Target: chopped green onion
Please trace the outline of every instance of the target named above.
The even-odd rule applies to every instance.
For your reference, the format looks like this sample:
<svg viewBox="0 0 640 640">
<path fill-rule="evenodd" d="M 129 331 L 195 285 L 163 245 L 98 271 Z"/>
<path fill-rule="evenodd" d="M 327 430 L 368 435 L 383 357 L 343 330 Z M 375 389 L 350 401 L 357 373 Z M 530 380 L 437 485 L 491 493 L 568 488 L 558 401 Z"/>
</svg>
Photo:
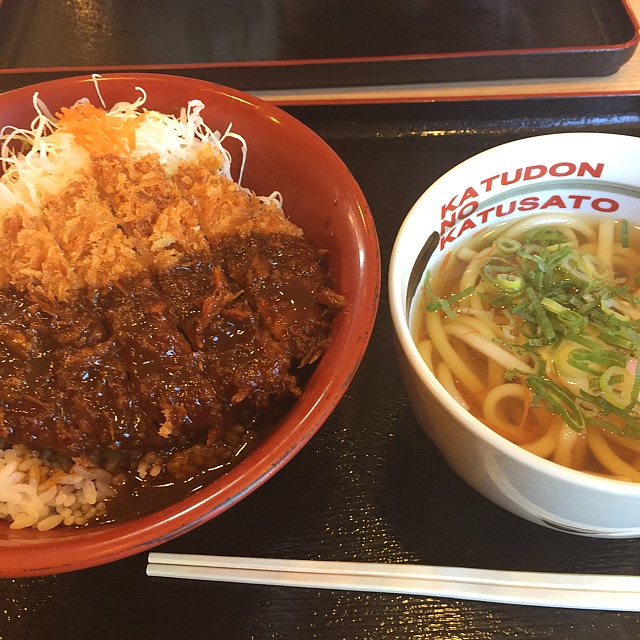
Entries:
<svg viewBox="0 0 640 640">
<path fill-rule="evenodd" d="M 526 243 L 533 243 L 545 246 L 546 247 L 557 244 L 563 244 L 568 242 L 569 238 L 555 229 L 548 227 L 537 227 L 525 234 L 524 239 Z"/>
<path fill-rule="evenodd" d="M 621 219 L 621 244 L 623 248 L 629 248 L 628 229 L 628 219 Z"/>
<path fill-rule="evenodd" d="M 595 365 L 598 367 L 624 367 L 628 363 L 629 357 L 617 351 L 600 349 L 596 351 L 592 351 L 583 349 L 574 349 L 568 355 L 567 362 L 576 368 L 598 376 L 602 373 L 602 369 L 595 368 L 590 365 Z"/>
<path fill-rule="evenodd" d="M 499 258 L 491 260 L 482 267 L 481 274 L 485 281 L 502 292 L 507 293 L 517 293 L 521 291 L 523 287 L 523 274 L 516 266 L 504 259 Z"/>
<path fill-rule="evenodd" d="M 496 247 L 504 254 L 510 255 L 516 253 L 520 248 L 522 246 L 520 242 L 514 239 L 508 238 L 498 238 L 496 242 Z"/>
<path fill-rule="evenodd" d="M 591 358 L 591 352 L 583 349 L 573 349 L 569 354 L 567 358 L 567 363 L 573 367 L 582 371 L 584 371 L 595 376 L 600 376 L 602 372 L 602 367 L 593 366 L 594 364 Z"/>
<path fill-rule="evenodd" d="M 604 394 L 604 396 L 609 402 L 617 407 L 624 409 L 631 403 L 631 394 L 633 383 L 633 377 L 630 372 L 623 368 L 618 366 L 612 366 L 603 373 L 600 377 L 600 387 Z"/>
<path fill-rule="evenodd" d="M 493 296 L 488 295 L 482 292 L 478 292 L 478 296 L 487 301 L 492 307 L 499 308 L 509 307 L 512 302 L 514 297 L 513 294 L 500 294 Z"/>
<path fill-rule="evenodd" d="M 583 258 L 584 254 L 576 250 L 573 250 L 561 260 L 561 266 L 572 280 L 576 286 L 582 286 L 590 288 L 596 284 L 589 266 Z"/>
<path fill-rule="evenodd" d="M 609 421 L 599 418 L 593 417 L 587 419 L 588 424 L 603 429 L 621 436 L 632 437 L 636 438 L 640 437 L 640 433 L 632 432 L 634 431 L 624 430 L 620 428 L 616 425 Z"/>
<path fill-rule="evenodd" d="M 576 405 L 571 395 L 562 387 L 545 378 L 535 375 L 529 375 L 526 379 L 526 383 L 536 396 L 539 396 L 548 406 L 550 410 L 561 416 L 568 426 L 577 431 L 581 431 L 585 425 L 584 417 Z"/>
<path fill-rule="evenodd" d="M 429 301 L 426 306 L 427 311 L 432 312 L 442 310 L 448 317 L 453 318 L 459 317 L 452 308 L 452 305 L 470 294 L 475 290 L 473 286 L 468 287 L 464 290 L 446 299 L 437 296 L 430 286 L 430 271 L 426 271 L 423 286 L 429 298 Z"/>
<path fill-rule="evenodd" d="M 593 279 L 601 282 L 611 278 L 612 274 L 610 267 L 596 256 L 583 252 L 582 259 L 589 269 Z"/>
<path fill-rule="evenodd" d="M 620 336 L 621 335 L 606 332 L 602 332 L 597 336 L 609 344 L 613 346 L 619 347 L 623 349 L 630 350 L 634 349 L 634 343 L 631 341 Z"/>
<path fill-rule="evenodd" d="M 540 301 L 543 306 L 550 311 L 557 315 L 558 314 L 563 311 L 566 311 L 567 309 L 556 301 L 548 297 L 543 297 Z"/>
<path fill-rule="evenodd" d="M 591 392 L 596 393 L 601 389 L 600 382 L 600 378 L 594 376 L 588 379 L 588 383 L 589 389 Z"/>
<path fill-rule="evenodd" d="M 553 285 L 553 269 L 548 265 L 547 261 L 548 253 L 542 245 L 528 244 L 523 246 L 517 255 L 518 262 L 522 270 L 526 275 L 529 282 L 536 290 L 542 291 Z"/>
<path fill-rule="evenodd" d="M 569 245 L 564 245 L 560 247 L 550 255 L 548 261 L 550 266 L 555 267 L 559 263 L 574 249 Z"/>
<path fill-rule="evenodd" d="M 498 338 L 494 338 L 492 342 L 499 344 L 505 348 L 511 350 L 516 354 L 522 356 L 527 356 L 536 355 L 536 351 L 530 348 L 526 345 L 520 344 L 515 344 L 506 340 Z"/>
<path fill-rule="evenodd" d="M 610 298 L 604 297 L 600 299 L 600 306 L 602 310 L 605 314 L 613 316 L 614 318 L 623 322 L 628 322 L 631 318 L 627 315 L 615 310 L 616 306 L 619 310 L 619 307 L 615 301 Z"/>
<path fill-rule="evenodd" d="M 587 319 L 585 318 L 575 311 L 567 309 L 558 314 L 558 318 L 569 330 L 576 331 L 580 331 L 583 326 L 587 323 Z"/>
<path fill-rule="evenodd" d="M 589 394 L 582 390 L 580 390 L 580 396 L 603 409 L 606 415 L 612 414 L 617 416 L 624 422 L 625 426 L 635 431 L 640 431 L 640 422 L 637 417 L 630 414 L 628 410 L 620 408 L 609 402 L 606 398 Z"/>
<path fill-rule="evenodd" d="M 474 292 L 474 286 L 469 286 L 462 291 L 449 297 L 448 299 L 450 304 L 454 304 L 468 296 Z"/>
<path fill-rule="evenodd" d="M 582 305 L 575 310 L 582 315 L 586 315 L 592 310 L 599 307 L 599 300 L 588 300 Z"/>
<path fill-rule="evenodd" d="M 584 335 L 572 333 L 566 333 L 565 338 L 571 341 L 581 345 L 591 350 L 595 350 L 601 348 L 600 344 Z"/>
<path fill-rule="evenodd" d="M 640 394 L 640 365 L 636 359 L 634 364 L 635 364 L 634 382 L 631 393 L 631 398 L 629 406 L 625 407 L 629 410 L 638 402 L 638 398 Z"/>
<path fill-rule="evenodd" d="M 606 375 L 608 375 L 607 384 L 610 385 L 617 385 L 625 381 L 625 376 L 619 374 L 613 375 L 615 374 L 609 374 L 609 370 L 602 375 L 601 380 Z M 609 369 L 613 369 L 616 367 L 612 367 Z"/>
<path fill-rule="evenodd" d="M 552 342 L 557 336 L 555 331 L 535 291 L 530 286 L 526 292 L 529 299 L 534 313 L 537 319 L 544 336 L 547 342 Z"/>
<path fill-rule="evenodd" d="M 501 273 L 496 276 L 496 281 L 500 289 L 504 291 L 514 292 L 518 292 L 522 289 L 523 283 L 522 277 L 515 274 L 507 273 Z"/>
<path fill-rule="evenodd" d="M 598 406 L 588 401 L 583 398 L 575 398 L 575 402 L 585 419 L 589 420 L 599 415 L 600 409 Z M 593 390 L 597 390 L 597 387 Z"/>
</svg>

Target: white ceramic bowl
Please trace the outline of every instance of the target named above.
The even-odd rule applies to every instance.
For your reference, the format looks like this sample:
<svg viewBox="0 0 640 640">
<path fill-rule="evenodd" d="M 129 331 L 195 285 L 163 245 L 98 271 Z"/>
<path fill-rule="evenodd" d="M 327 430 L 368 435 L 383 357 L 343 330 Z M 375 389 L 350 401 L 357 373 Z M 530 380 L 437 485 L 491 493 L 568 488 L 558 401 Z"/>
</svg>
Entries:
<svg viewBox="0 0 640 640">
<path fill-rule="evenodd" d="M 545 526 L 569 532 L 598 537 L 640 537 L 640 484 L 595 476 L 569 469 L 537 456 L 504 439 L 463 409 L 443 388 L 421 358 L 409 331 L 408 317 L 416 276 L 422 276 L 425 266 L 423 247 L 431 236 L 436 247 L 428 261 L 430 267 L 460 242 L 491 225 L 553 209 L 576 215 L 623 217 L 640 225 L 640 138 L 602 133 L 560 133 L 519 140 L 484 151 L 452 169 L 429 187 L 410 211 L 399 232 L 392 253 L 389 276 L 390 307 L 396 336 L 398 358 L 409 398 L 419 422 L 444 455 L 453 469 L 469 484 L 493 502 L 518 515 Z"/>
</svg>

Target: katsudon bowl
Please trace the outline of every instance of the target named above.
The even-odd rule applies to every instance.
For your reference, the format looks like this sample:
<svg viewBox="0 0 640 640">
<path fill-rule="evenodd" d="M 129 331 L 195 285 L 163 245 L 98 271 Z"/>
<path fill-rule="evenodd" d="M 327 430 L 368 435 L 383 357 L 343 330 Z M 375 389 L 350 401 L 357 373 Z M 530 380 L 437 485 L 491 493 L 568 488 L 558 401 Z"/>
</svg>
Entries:
<svg viewBox="0 0 640 640">
<path fill-rule="evenodd" d="M 300 228 L 311 245 L 327 251 L 326 261 L 332 277 L 333 289 L 344 301 L 332 320 L 328 345 L 319 359 L 311 365 L 300 395 L 262 438 L 257 440 L 250 450 L 206 485 L 159 508 L 88 526 L 59 526 L 43 532 L 30 527 L 19 529 L 11 528 L 8 519 L 0 522 L 0 577 L 31 576 L 65 572 L 103 564 L 148 550 L 207 522 L 251 493 L 281 468 L 310 440 L 339 402 L 356 371 L 366 348 L 377 310 L 380 280 L 380 261 L 377 237 L 371 213 L 359 186 L 337 155 L 312 131 L 285 112 L 250 95 L 200 80 L 157 74 L 108 74 L 60 79 L 0 94 L 0 126 L 30 128 L 35 116 L 34 95 L 51 115 L 83 99 L 110 107 L 123 101 L 132 103 L 145 92 L 144 108 L 177 117 L 190 100 L 200 100 L 204 106 L 201 116 L 211 131 L 227 132 L 229 125 L 240 138 L 227 137 L 232 177 L 248 189 L 259 195 L 281 194 L 285 216 Z"/>
</svg>

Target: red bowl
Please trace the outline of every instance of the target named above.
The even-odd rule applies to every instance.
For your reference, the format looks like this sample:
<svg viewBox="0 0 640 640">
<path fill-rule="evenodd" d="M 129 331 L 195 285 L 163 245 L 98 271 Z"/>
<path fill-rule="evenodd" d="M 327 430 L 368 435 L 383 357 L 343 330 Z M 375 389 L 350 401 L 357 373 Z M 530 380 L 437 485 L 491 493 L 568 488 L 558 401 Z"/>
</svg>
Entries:
<svg viewBox="0 0 640 640">
<path fill-rule="evenodd" d="M 263 195 L 278 190 L 283 194 L 285 211 L 315 245 L 328 249 L 336 289 L 346 297 L 346 306 L 334 319 L 331 343 L 305 387 L 300 398 L 267 439 L 248 456 L 216 481 L 173 505 L 129 521 L 79 529 L 58 529 L 48 532 L 10 530 L 3 522 L 0 528 L 0 577 L 20 577 L 65 572 L 102 564 L 148 550 L 198 526 L 226 510 L 266 481 L 304 446 L 332 412 L 346 390 L 359 365 L 370 336 L 378 306 L 380 279 L 380 255 L 374 223 L 363 193 L 345 165 L 321 138 L 287 113 L 252 96 L 228 88 L 189 78 L 154 74 L 106 74 L 96 81 L 108 108 L 119 101 L 134 101 L 140 94 L 136 87 L 142 87 L 148 95 L 145 107 L 176 115 L 193 98 L 206 104 L 202 116 L 211 128 L 224 131 L 230 123 L 246 140 L 249 149 L 242 184 Z M 26 128 L 34 117 L 33 96 L 36 91 L 52 112 L 85 97 L 99 105 L 93 78 L 84 76 L 57 80 L 14 90 L 0 95 L 0 127 L 9 124 Z"/>
</svg>

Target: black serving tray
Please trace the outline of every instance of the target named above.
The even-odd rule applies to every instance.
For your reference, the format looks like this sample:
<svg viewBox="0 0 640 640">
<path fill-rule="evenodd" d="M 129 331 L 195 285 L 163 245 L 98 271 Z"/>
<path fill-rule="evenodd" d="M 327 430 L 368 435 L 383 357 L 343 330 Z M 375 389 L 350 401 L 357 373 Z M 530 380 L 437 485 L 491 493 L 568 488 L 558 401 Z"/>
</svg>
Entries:
<svg viewBox="0 0 640 640">
<path fill-rule="evenodd" d="M 71 74 L 99 71 L 133 70 L 183 74 L 247 90 L 401 84 L 542 77 L 603 76 L 614 73 L 630 58 L 638 43 L 637 23 L 626 0 L 179 0 L 113 0 L 107 1 L 0 0 L 0 90 Z"/>
<path fill-rule="evenodd" d="M 374 214 L 380 238 L 384 270 L 383 292 L 377 322 L 365 358 L 347 393 L 325 425 L 288 465 L 243 501 L 201 527 L 158 548 L 166 552 L 432 564 L 535 571 L 640 574 L 640 540 L 608 540 L 584 538 L 544 528 L 514 516 L 484 499 L 454 474 L 416 422 L 401 384 L 392 345 L 392 330 L 386 295 L 386 268 L 396 232 L 413 202 L 442 173 L 478 151 L 520 137 L 560 131 L 605 131 L 640 136 L 640 96 L 620 96 L 488 101 L 431 103 L 303 106 L 288 109 L 320 134 L 344 160 L 362 186 Z M 640 637 L 640 614 L 517 606 L 425 597 L 184 581 L 146 577 L 144 553 L 100 567 L 40 578 L 0 580 L 0 637 L 15 640 L 87 638 L 94 640 L 157 640 L 161 638 L 219 638 L 225 640 L 368 640 L 400 638 L 482 640 L 505 638 L 587 640 L 620 640 Z"/>
</svg>

